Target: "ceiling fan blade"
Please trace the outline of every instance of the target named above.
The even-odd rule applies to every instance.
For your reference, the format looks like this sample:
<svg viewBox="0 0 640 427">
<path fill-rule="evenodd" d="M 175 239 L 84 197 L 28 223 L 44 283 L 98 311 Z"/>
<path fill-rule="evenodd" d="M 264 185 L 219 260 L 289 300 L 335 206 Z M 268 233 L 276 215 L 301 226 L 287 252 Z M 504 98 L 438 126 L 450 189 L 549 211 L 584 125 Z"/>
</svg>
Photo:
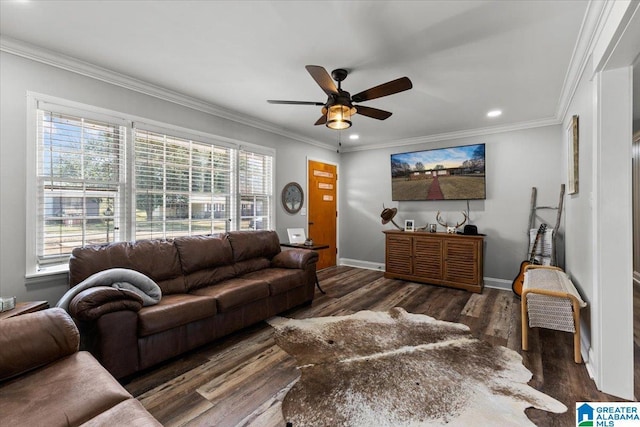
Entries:
<svg viewBox="0 0 640 427">
<path fill-rule="evenodd" d="M 276 100 L 267 100 L 268 103 L 273 104 L 277 104 L 298 105 L 311 105 L 322 106 L 325 104 L 321 102 L 300 101 L 296 101 Z"/>
<path fill-rule="evenodd" d="M 361 102 L 370 100 L 390 95 L 407 90 L 412 88 L 412 83 L 408 77 L 404 77 L 379 85 L 356 94 L 352 96 L 352 102 Z"/>
<path fill-rule="evenodd" d="M 358 105 L 355 107 L 357 113 L 368 117 L 380 120 L 385 120 L 393 114 L 390 112 L 370 107 Z"/>
<path fill-rule="evenodd" d="M 327 95 L 336 94 L 339 92 L 333 80 L 329 74 L 324 67 L 313 65 L 306 65 L 305 68 L 316 82 L 323 90 Z"/>
<path fill-rule="evenodd" d="M 327 115 L 323 115 L 313 124 L 316 125 L 321 125 L 326 124 L 327 121 L 326 116 Z"/>
</svg>

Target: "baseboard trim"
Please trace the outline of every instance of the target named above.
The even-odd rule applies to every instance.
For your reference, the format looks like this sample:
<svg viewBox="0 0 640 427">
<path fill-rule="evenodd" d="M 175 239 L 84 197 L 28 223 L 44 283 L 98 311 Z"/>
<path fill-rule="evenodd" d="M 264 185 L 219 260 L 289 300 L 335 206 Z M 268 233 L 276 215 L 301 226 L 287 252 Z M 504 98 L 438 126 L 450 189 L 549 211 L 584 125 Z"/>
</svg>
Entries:
<svg viewBox="0 0 640 427">
<path fill-rule="evenodd" d="M 344 266 L 361 268 L 366 269 L 380 271 L 385 271 L 385 263 L 379 263 L 346 258 L 340 258 L 338 262 L 340 266 Z"/>
<path fill-rule="evenodd" d="M 602 391 L 599 385 L 599 381 L 596 375 L 596 368 L 593 364 L 593 351 L 592 347 L 587 350 L 581 345 L 582 352 L 586 351 L 588 357 L 584 359 L 585 365 L 585 366 L 590 377 L 593 381 L 599 391 Z M 582 357 L 584 358 L 584 352 Z"/>
<path fill-rule="evenodd" d="M 484 277 L 484 287 L 502 290 L 512 291 L 512 285 L 513 281 L 509 280 L 501 279 L 496 278 Z"/>
</svg>

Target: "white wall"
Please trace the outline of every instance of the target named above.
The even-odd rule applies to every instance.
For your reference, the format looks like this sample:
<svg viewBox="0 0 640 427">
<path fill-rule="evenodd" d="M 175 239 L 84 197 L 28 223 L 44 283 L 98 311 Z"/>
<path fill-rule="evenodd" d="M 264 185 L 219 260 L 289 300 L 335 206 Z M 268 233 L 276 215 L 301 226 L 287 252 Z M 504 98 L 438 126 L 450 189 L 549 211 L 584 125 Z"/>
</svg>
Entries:
<svg viewBox="0 0 640 427">
<path fill-rule="evenodd" d="M 306 144 L 193 109 L 182 106 L 131 90 L 34 61 L 2 52 L 0 58 L 0 296 L 17 296 L 18 301 L 33 300 L 47 300 L 53 306 L 66 290 L 67 274 L 25 280 L 26 253 L 25 243 L 27 211 L 25 195 L 27 182 L 25 173 L 27 145 L 27 113 L 26 96 L 28 91 L 49 95 L 216 135 L 269 147 L 276 149 L 276 180 L 275 186 L 277 230 L 282 239 L 287 239 L 286 227 L 302 227 L 306 218 L 286 214 L 280 203 L 280 191 L 288 181 L 306 182 L 306 157 L 311 156 L 329 161 L 337 162 L 339 156 L 333 151 Z"/>
<path fill-rule="evenodd" d="M 577 89 L 567 111 L 567 115 L 562 126 L 564 136 L 563 143 L 562 175 L 567 176 L 567 159 L 568 151 L 566 135 L 566 129 L 570 125 L 573 115 L 579 115 L 579 193 L 572 195 L 568 195 L 565 200 L 565 258 L 566 271 L 589 305 L 582 312 L 582 339 L 584 348 L 588 349 L 590 345 L 591 333 L 591 312 L 594 296 L 593 261 L 594 253 L 593 220 L 593 163 L 594 159 L 593 114 L 593 83 L 588 72 L 584 72 Z M 585 70 L 591 70 L 591 64 L 587 64 Z"/>
<path fill-rule="evenodd" d="M 436 211 L 440 210 L 443 219 L 449 222 L 460 221 L 467 206 L 466 201 L 393 202 L 391 198 L 390 167 L 390 154 L 408 151 L 482 143 L 486 143 L 486 200 L 469 201 L 471 223 L 477 225 L 479 232 L 486 234 L 484 275 L 486 285 L 510 288 L 513 278 L 517 275 L 521 261 L 527 259 L 528 225 L 532 186 L 538 189 L 537 206 L 557 206 L 562 182 L 562 138 L 561 125 L 545 127 L 417 145 L 344 153 L 341 159 L 341 197 L 340 228 L 349 231 L 342 234 L 340 240 L 340 258 L 384 264 L 384 236 L 382 231 L 394 226 L 381 224 L 380 214 L 384 204 L 388 207 L 398 207 L 397 222 L 402 225 L 405 219 L 414 219 L 418 226 L 435 222 Z M 556 211 L 540 211 L 544 221 L 554 226 Z"/>
</svg>

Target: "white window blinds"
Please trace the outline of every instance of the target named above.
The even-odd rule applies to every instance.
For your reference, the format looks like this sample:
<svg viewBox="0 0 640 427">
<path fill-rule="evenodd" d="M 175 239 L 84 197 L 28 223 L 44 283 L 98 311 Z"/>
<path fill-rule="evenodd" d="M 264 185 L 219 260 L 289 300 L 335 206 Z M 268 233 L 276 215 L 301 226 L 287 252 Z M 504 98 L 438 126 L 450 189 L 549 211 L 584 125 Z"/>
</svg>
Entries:
<svg viewBox="0 0 640 427">
<path fill-rule="evenodd" d="M 37 153 L 38 157 L 37 170 L 38 199 L 37 204 L 38 225 L 37 236 L 37 256 L 39 265 L 58 261 L 66 258 L 74 247 L 87 244 L 104 243 L 120 239 L 120 228 L 122 216 L 121 203 L 125 178 L 124 157 L 126 142 L 126 129 L 121 125 L 38 109 L 37 114 Z"/>
<path fill-rule="evenodd" d="M 239 180 L 238 185 L 240 205 L 240 230 L 253 229 L 271 229 L 274 224 L 271 224 L 272 218 L 272 180 L 273 160 L 272 156 L 243 150 L 239 150 Z"/>
<path fill-rule="evenodd" d="M 141 129 L 135 129 L 135 188 L 136 208 L 135 219 L 136 239 L 147 238 L 170 238 L 185 235 L 215 233 L 229 231 L 233 214 L 231 199 L 232 153 L 231 149 Z"/>
<path fill-rule="evenodd" d="M 240 142 L 161 123 L 146 124 L 124 114 L 44 96 L 42 100 L 30 94 L 34 124 L 30 133 L 28 180 L 27 275 L 66 263 L 73 248 L 93 244 L 102 244 L 116 241 L 155 238 L 172 238 L 185 235 L 218 233 L 240 229 L 271 229 L 274 225 L 272 204 L 273 152 L 260 146 L 239 148 Z"/>
</svg>

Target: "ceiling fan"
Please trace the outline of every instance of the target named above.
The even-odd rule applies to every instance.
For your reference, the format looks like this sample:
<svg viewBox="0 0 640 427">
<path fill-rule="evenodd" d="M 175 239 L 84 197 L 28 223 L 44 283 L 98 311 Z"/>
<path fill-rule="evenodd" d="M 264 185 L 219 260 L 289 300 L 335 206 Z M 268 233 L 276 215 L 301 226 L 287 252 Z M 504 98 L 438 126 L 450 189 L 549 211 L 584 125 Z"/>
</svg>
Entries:
<svg viewBox="0 0 640 427">
<path fill-rule="evenodd" d="M 348 70 L 340 68 L 333 70 L 330 76 L 323 66 L 307 65 L 305 68 L 316 82 L 329 97 L 325 103 L 320 102 L 300 101 L 268 100 L 267 102 L 273 104 L 286 104 L 323 106 L 322 116 L 315 122 L 315 126 L 324 124 L 329 128 L 337 130 L 346 129 L 351 126 L 351 116 L 356 113 L 379 120 L 384 120 L 391 116 L 391 112 L 361 105 L 354 106 L 354 103 L 359 103 L 405 91 L 412 88 L 412 83 L 408 77 L 402 77 L 360 92 L 352 96 L 341 88 L 341 82 L 347 78 Z M 338 82 L 337 88 L 333 80 Z"/>
</svg>

